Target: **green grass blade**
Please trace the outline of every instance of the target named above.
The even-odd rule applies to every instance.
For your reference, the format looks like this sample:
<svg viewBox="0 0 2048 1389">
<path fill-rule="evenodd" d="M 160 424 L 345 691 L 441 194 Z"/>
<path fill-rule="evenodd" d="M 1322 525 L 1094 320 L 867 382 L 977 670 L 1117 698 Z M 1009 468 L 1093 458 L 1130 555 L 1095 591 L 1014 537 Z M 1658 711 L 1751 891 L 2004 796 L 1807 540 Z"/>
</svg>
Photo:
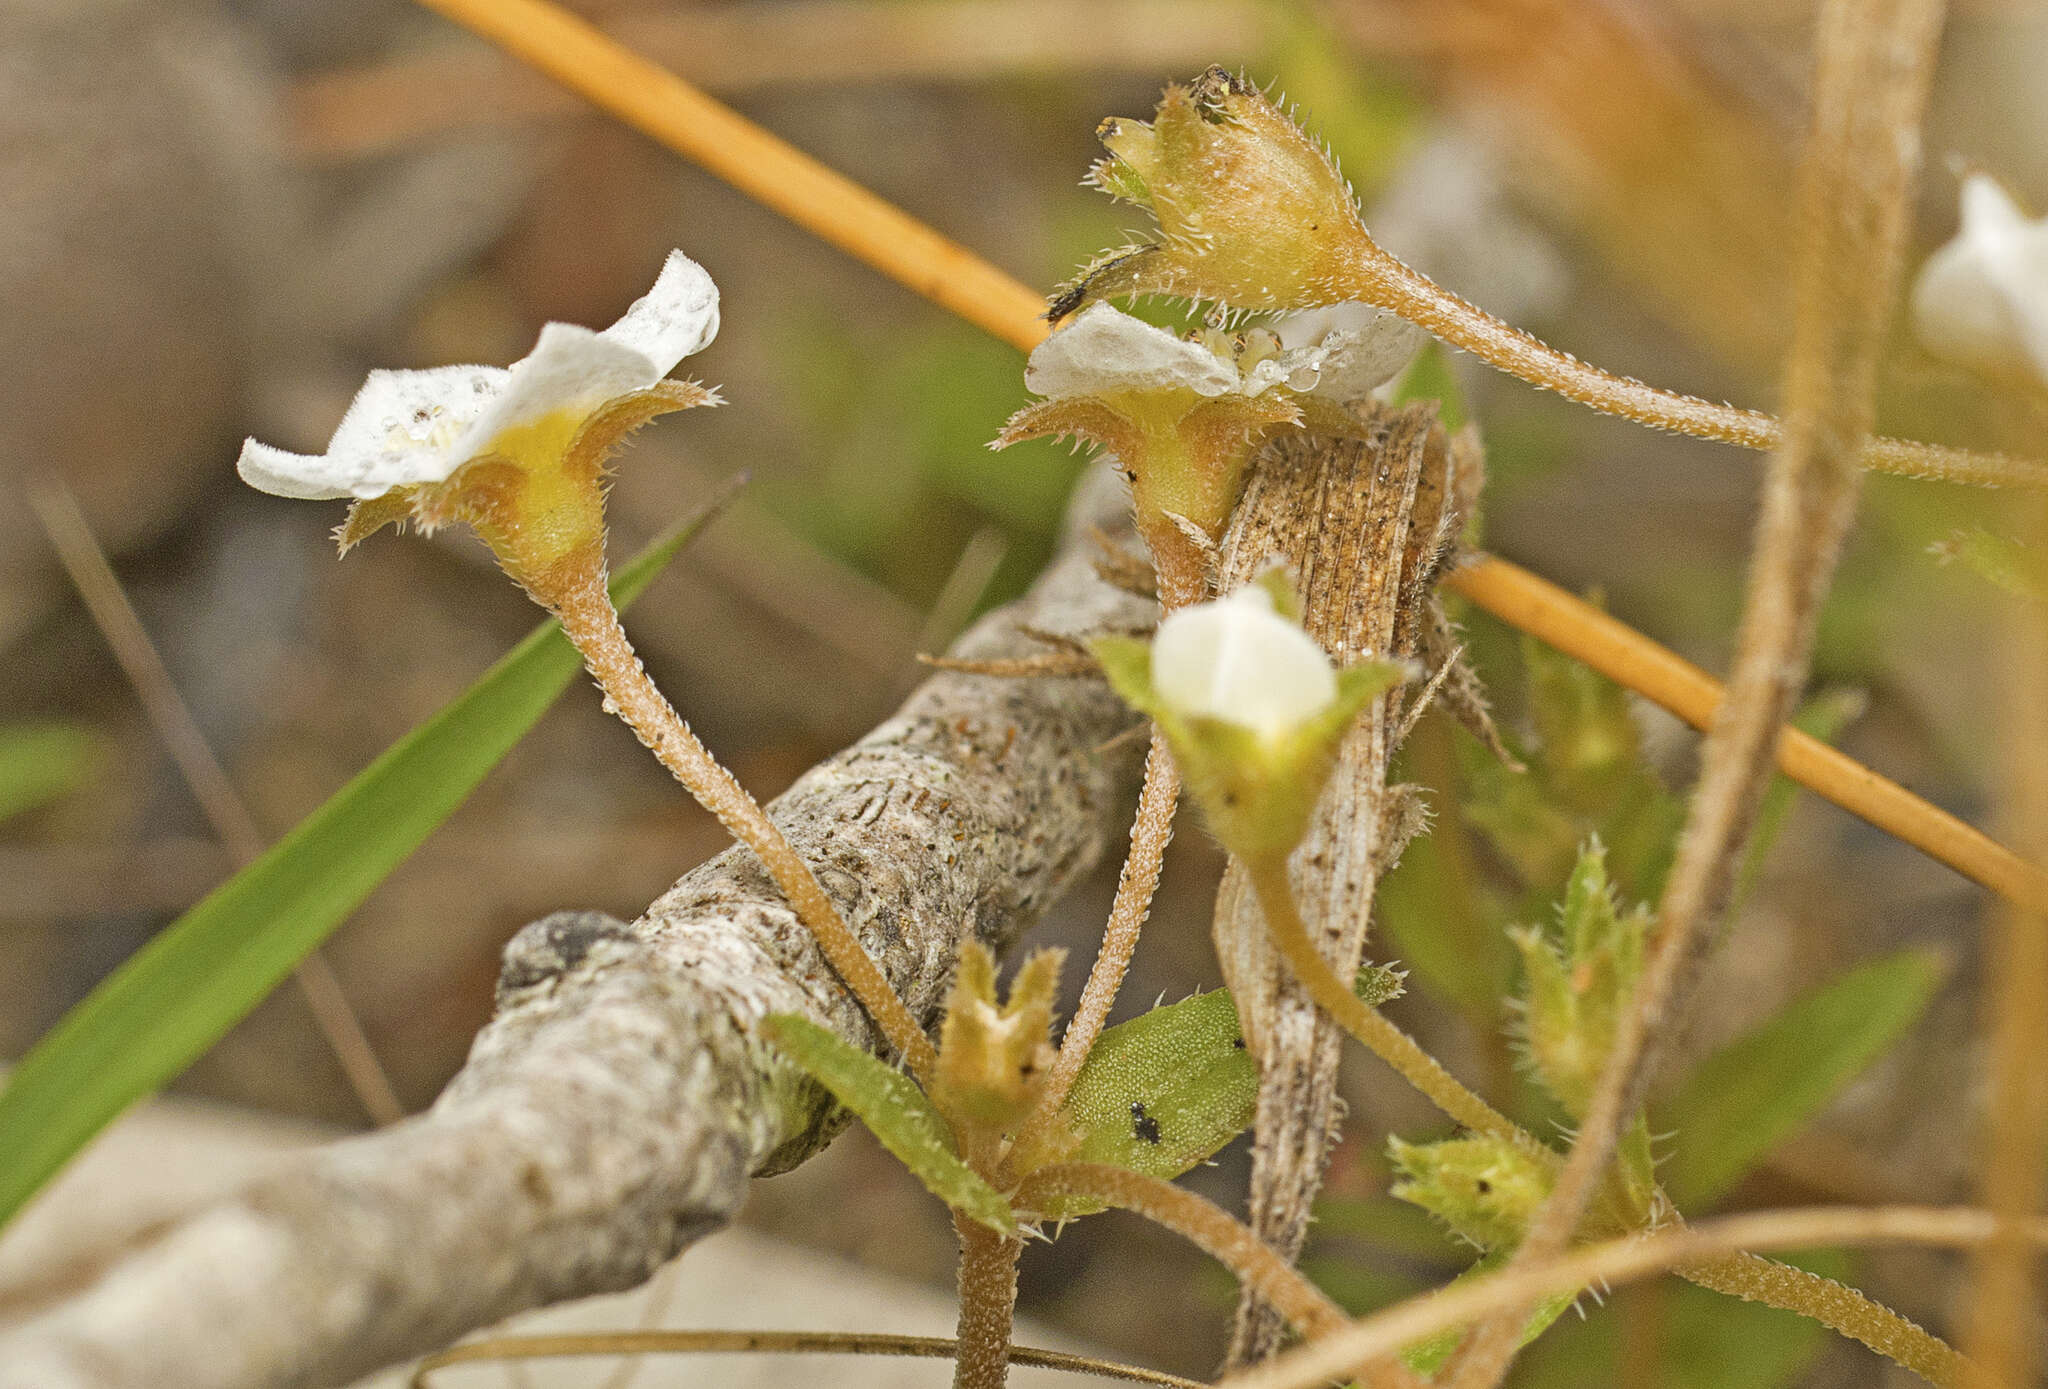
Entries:
<svg viewBox="0 0 2048 1389">
<path fill-rule="evenodd" d="M 0 821 L 42 806 L 74 790 L 90 777 L 99 761 L 100 743 L 89 729 L 72 723 L 33 721 L 0 726 Z"/>
<path fill-rule="evenodd" d="M 575 650 L 551 620 L 524 640 L 451 704 L 406 735 L 269 850 L 152 939 L 73 1008 L 25 1057 L 0 1095 L 0 1224 L 8 1220 L 69 1158 L 128 1106 L 173 1079 L 249 1012 L 447 818 L 565 690 L 582 666 Z M 620 569 L 611 588 L 621 607 L 637 596 L 726 500 L 722 497 Z"/>
<path fill-rule="evenodd" d="M 1786 1006 L 1759 1026 L 1706 1058 L 1668 1102 L 1655 1106 L 1655 1128 L 1676 1131 L 1676 1148 L 1658 1173 L 1667 1192 L 1682 1210 L 1698 1210 L 1710 1206 L 1777 1144 L 1808 1121 L 1922 1014 L 1947 972 L 1941 957 L 1928 949 L 1907 949 L 1855 968 Z"/>
</svg>

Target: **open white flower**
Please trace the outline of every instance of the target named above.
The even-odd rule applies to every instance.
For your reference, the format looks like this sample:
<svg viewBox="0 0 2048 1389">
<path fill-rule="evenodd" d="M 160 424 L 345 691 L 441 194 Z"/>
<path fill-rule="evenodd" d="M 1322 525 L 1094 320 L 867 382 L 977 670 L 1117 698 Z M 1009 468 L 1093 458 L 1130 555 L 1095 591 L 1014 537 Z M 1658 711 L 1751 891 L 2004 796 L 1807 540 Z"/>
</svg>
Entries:
<svg viewBox="0 0 2048 1389">
<path fill-rule="evenodd" d="M 2048 386 L 2048 218 L 2029 221 L 1994 178 L 1974 173 L 1963 184 L 1960 228 L 1955 238 L 1933 254 L 1921 270 L 1912 297 L 1915 329 L 1924 346 L 1936 356 L 1997 375 L 2025 374 Z"/>
<path fill-rule="evenodd" d="M 1201 397 L 1258 396 L 1275 389 L 1349 403 L 1396 376 L 1425 340 L 1425 333 L 1388 312 L 1362 305 L 1281 319 L 1267 336 L 1273 346 L 1226 355 L 1203 342 L 1187 340 L 1099 301 L 1089 306 L 1033 349 L 1026 371 L 1026 388 L 1049 399 L 1184 390 Z"/>
<path fill-rule="evenodd" d="M 1338 696 L 1338 678 L 1330 658 L 1302 627 L 1277 613 L 1272 594 L 1261 584 L 1249 584 L 1221 599 L 1193 605 L 1170 614 L 1160 624 L 1151 650 L 1151 681 L 1160 703 L 1183 717 L 1211 718 L 1242 727 L 1269 739 L 1285 735 L 1327 711 Z"/>
<path fill-rule="evenodd" d="M 670 254 L 652 289 L 602 332 L 558 322 L 545 325 L 532 352 L 508 368 L 469 366 L 373 371 L 344 415 L 322 455 L 299 455 L 249 439 L 243 445 L 238 468 L 244 480 L 265 492 L 300 499 L 379 498 L 397 489 L 445 482 L 471 460 L 493 455 L 516 460 L 552 448 L 559 459 L 581 426 L 609 402 L 654 387 L 684 358 L 708 346 L 719 326 L 717 289 L 704 269 L 678 251 Z"/>
</svg>

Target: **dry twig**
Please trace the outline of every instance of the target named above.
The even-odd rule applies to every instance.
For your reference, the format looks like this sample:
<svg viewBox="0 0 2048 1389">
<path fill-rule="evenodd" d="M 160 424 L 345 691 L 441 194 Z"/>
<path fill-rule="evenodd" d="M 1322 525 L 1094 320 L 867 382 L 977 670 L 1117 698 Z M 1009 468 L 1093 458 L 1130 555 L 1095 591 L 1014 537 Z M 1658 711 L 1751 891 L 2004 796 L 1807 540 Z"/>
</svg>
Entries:
<svg viewBox="0 0 2048 1389">
<path fill-rule="evenodd" d="M 263 1182 L 170 1228 L 87 1291 L 0 1337 L 0 1389 L 237 1389 L 343 1381 L 535 1305 L 636 1285 L 679 1249 L 721 1226 L 740 1205 L 749 1176 L 794 1166 L 838 1130 L 820 1093 L 754 1039 L 752 1028 L 768 1012 L 800 1011 L 870 1049 L 880 1040 L 751 853 L 734 849 L 688 874 L 632 927 L 593 913 L 562 913 L 529 927 L 508 947 L 497 1018 L 479 1035 L 468 1063 L 429 1112 L 401 1125 L 310 1153 Z M 920 1020 L 936 1019 L 962 938 L 1006 944 L 1120 837 L 1138 758 L 1089 752 L 1128 721 L 1126 708 L 1101 684 L 937 675 L 868 738 L 810 771 L 771 810 Z M 1150 605 L 1098 581 L 1078 527 L 1030 596 L 978 624 L 957 650 L 992 658 L 1028 649 L 1020 623 L 1074 634 L 1146 621 Z M 1076 503 L 1078 523 L 1115 524 L 1126 503 L 1106 472 Z"/>
</svg>

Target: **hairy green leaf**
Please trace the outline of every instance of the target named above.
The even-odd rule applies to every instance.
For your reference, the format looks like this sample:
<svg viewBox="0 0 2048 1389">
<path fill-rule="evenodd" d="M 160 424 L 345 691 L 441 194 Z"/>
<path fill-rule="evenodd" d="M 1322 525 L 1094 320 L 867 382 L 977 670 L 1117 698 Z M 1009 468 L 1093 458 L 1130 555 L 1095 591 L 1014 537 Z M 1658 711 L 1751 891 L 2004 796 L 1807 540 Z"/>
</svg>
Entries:
<svg viewBox="0 0 2048 1389">
<path fill-rule="evenodd" d="M 1072 1161 L 1112 1164 L 1169 1181 L 1210 1157 L 1250 1124 L 1257 1095 L 1257 1071 L 1242 1039 L 1236 1007 L 1227 991 L 1216 990 L 1156 1009 L 1102 1032 L 1066 1100 L 1063 1112 L 1080 1143 Z M 1100 1210 L 1101 1206 L 1069 1197 L 1071 1204 L 1049 1213 L 1066 1217 Z"/>
<path fill-rule="evenodd" d="M 1670 1100 L 1656 1107 L 1656 1129 L 1678 1134 L 1673 1154 L 1661 1170 L 1665 1189 L 1682 1210 L 1710 1206 L 1776 1145 L 1817 1114 L 1850 1080 L 1897 1039 L 1922 1013 L 1947 972 L 1940 956 L 1926 949 L 1907 949 L 1858 967 L 1788 1005 L 1758 1027 L 1705 1059 Z"/>
<path fill-rule="evenodd" d="M 97 762 L 100 744 L 89 729 L 72 723 L 36 721 L 0 726 L 0 821 L 40 807 L 75 789 L 90 776 Z"/>
<path fill-rule="evenodd" d="M 446 819 L 566 689 L 582 666 L 574 649 L 551 620 L 513 649 L 456 700 L 401 739 L 269 850 L 166 928 L 97 986 L 28 1053 L 0 1095 L 0 1223 L 5 1221 L 82 1146 L 123 1110 L 180 1073 L 260 1001 Z M 627 564 L 611 585 L 622 606 L 640 593 L 724 501 L 722 497 Z"/>
<path fill-rule="evenodd" d="M 950 1208 L 1008 1236 L 1018 1227 L 1008 1201 L 958 1156 L 948 1126 L 927 1097 L 911 1078 L 817 1024 L 795 1014 L 777 1014 L 767 1019 L 763 1029 L 771 1041 L 863 1122 L 890 1153 L 899 1159 L 923 1185 Z"/>
</svg>

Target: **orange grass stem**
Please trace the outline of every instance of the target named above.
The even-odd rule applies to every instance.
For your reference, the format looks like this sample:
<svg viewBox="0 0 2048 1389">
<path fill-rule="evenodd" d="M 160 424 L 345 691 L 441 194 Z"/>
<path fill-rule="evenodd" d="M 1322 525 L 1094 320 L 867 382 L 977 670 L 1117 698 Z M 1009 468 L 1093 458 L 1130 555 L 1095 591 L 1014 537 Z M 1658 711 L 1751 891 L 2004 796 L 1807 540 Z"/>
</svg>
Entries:
<svg viewBox="0 0 2048 1389">
<path fill-rule="evenodd" d="M 1022 283 L 828 168 L 548 0 L 419 0 L 423 4 L 499 45 L 679 154 L 684 155 L 828 242 L 1020 350 L 1028 351 L 1046 336 L 1042 299 Z M 1654 642 L 1534 575 L 1499 560 L 1484 560 L 1453 575 L 1451 584 L 1500 618 L 1576 657 L 1697 726 L 1705 728 L 1722 696 L 1720 683 Z M 2048 875 L 1969 826 L 1807 735 L 1788 728 L 1779 749 L 1780 769 L 1795 780 L 2032 912 L 2048 911 Z"/>
<path fill-rule="evenodd" d="M 1487 557 L 1453 571 L 1447 585 L 1507 624 L 1535 636 L 1704 731 L 1710 727 L 1726 693 L 1721 683 L 1668 649 L 1547 580 L 1500 558 Z M 2048 911 L 2048 873 L 1982 832 L 1884 778 L 1829 745 L 1789 725 L 1781 732 L 1777 766 L 1784 775 L 2033 913 Z"/>
<path fill-rule="evenodd" d="M 1027 351 L 1045 335 L 1043 299 L 1025 285 L 881 198 L 771 134 L 684 80 L 615 41 L 598 28 L 547 0 L 421 0 L 422 4 L 494 43 L 755 199 L 884 274 L 1006 342 Z"/>
</svg>

